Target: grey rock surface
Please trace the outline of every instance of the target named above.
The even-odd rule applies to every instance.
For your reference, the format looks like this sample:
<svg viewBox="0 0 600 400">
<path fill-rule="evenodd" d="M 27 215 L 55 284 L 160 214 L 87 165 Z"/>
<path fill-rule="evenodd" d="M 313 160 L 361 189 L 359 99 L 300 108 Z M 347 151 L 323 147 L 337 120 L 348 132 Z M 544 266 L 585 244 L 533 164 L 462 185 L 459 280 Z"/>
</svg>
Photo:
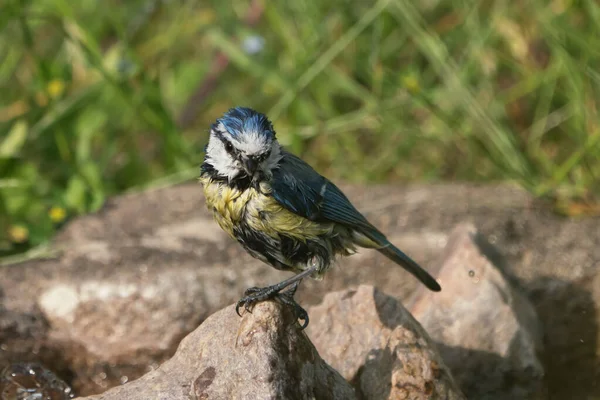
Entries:
<svg viewBox="0 0 600 400">
<path fill-rule="evenodd" d="M 205 399 L 224 400 L 286 399 L 291 400 L 310 399 L 355 400 L 354 390 L 340 375 L 323 361 L 294 318 L 290 310 L 274 302 L 265 302 L 257 305 L 251 313 L 246 313 L 241 320 L 236 313 L 233 305 L 215 313 L 203 322 L 201 326 L 183 339 L 174 356 L 155 370 L 132 382 L 111 389 L 102 394 L 84 398 L 90 400 L 146 400 L 150 399 L 173 400 Z"/>
<path fill-rule="evenodd" d="M 512 286 L 499 268 L 493 262 L 502 264 L 502 257 L 477 231 L 472 224 L 460 224 L 452 233 L 440 262 L 441 268 L 437 278 L 445 289 L 439 293 L 432 293 L 426 290 L 420 290 L 410 311 L 437 343 L 441 354 L 467 398 L 497 400 L 508 399 L 519 400 L 547 399 L 544 383 L 544 370 L 540 358 L 543 352 L 543 338 L 541 324 L 531 303 L 519 290 Z"/>
<path fill-rule="evenodd" d="M 213 312 L 237 300 L 246 287 L 268 285 L 288 276 L 253 259 L 218 229 L 205 209 L 201 189 L 196 182 L 184 185 L 122 196 L 111 200 L 100 212 L 71 221 L 56 239 L 54 248 L 61 251 L 56 257 L 0 267 L 0 368 L 14 361 L 41 361 L 62 377 L 68 377 L 76 392 L 82 394 L 96 393 L 127 380 L 134 379 L 171 356 L 180 340 Z M 472 222 L 486 238 L 506 256 L 505 271 L 520 284 L 543 322 L 546 356 L 543 360 L 549 392 L 557 398 L 600 398 L 600 367 L 598 313 L 600 306 L 600 232 L 598 219 L 567 219 L 553 214 L 516 186 L 481 186 L 462 184 L 378 186 L 369 187 L 341 186 L 355 205 L 396 244 L 435 275 L 439 266 L 437 261 L 450 232 L 457 223 Z M 374 251 L 364 250 L 340 263 L 320 282 L 304 282 L 298 292 L 298 300 L 305 306 L 319 303 L 327 292 L 369 283 L 391 296 L 401 298 L 407 307 L 418 283 L 411 276 Z"/>
<path fill-rule="evenodd" d="M 402 305 L 399 301 L 377 290 L 373 286 L 361 285 L 356 290 L 352 289 L 327 294 L 322 303 L 309 309 L 312 321 L 307 329 L 309 336 L 324 359 L 346 379 L 354 383 L 360 398 L 378 400 L 391 399 L 438 399 L 442 400 L 465 399 L 437 351 L 434 343 L 420 325 Z"/>
</svg>

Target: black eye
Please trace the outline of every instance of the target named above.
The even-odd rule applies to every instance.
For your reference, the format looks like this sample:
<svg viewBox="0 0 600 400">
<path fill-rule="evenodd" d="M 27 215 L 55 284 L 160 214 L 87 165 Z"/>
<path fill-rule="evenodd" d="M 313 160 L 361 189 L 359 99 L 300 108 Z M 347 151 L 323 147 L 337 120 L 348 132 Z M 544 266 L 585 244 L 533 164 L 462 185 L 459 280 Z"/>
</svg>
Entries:
<svg viewBox="0 0 600 400">
<path fill-rule="evenodd" d="M 262 154 L 259 158 L 260 162 L 264 161 L 265 160 L 270 156 L 271 152 L 271 150 L 270 150 L 267 152 Z"/>
<path fill-rule="evenodd" d="M 228 153 L 232 153 L 234 149 L 234 148 L 231 142 L 226 141 L 225 144 L 225 149 Z"/>
</svg>

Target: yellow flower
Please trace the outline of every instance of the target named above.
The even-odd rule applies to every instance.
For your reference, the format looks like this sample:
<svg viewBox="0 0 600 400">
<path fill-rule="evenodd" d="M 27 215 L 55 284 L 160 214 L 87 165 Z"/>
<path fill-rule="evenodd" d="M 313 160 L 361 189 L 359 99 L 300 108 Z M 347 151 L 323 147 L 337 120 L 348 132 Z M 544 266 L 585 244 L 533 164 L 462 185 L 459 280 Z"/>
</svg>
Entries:
<svg viewBox="0 0 600 400">
<path fill-rule="evenodd" d="M 417 79 L 414 75 L 407 75 L 403 77 L 402 78 L 402 83 L 405 88 L 411 93 L 414 94 L 419 93 L 421 89 L 419 83 Z"/>
<path fill-rule="evenodd" d="M 48 211 L 49 216 L 53 223 L 59 223 L 63 221 L 66 217 L 66 210 L 62 207 L 54 206 Z"/>
<path fill-rule="evenodd" d="M 27 242 L 29 238 L 29 232 L 28 228 L 22 225 L 14 225 L 9 228 L 8 234 L 10 239 L 13 243 L 17 243 L 19 244 Z"/>
<path fill-rule="evenodd" d="M 65 87 L 65 85 L 63 81 L 58 79 L 53 79 L 53 80 L 49 82 L 46 89 L 48 94 L 51 98 L 56 98 L 61 96 L 64 91 Z"/>
</svg>

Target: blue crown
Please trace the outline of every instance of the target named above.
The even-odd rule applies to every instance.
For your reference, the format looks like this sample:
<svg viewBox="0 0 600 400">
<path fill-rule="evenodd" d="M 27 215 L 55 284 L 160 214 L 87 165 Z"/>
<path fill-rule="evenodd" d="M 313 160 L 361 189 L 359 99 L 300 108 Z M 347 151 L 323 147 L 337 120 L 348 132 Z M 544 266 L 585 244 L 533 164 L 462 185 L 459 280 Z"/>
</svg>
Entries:
<svg viewBox="0 0 600 400">
<path fill-rule="evenodd" d="M 221 123 L 230 134 L 232 137 L 236 138 L 245 133 L 243 132 L 256 132 L 272 139 L 275 139 L 275 132 L 271 123 L 265 115 L 249 108 L 243 107 L 235 107 L 226 112 L 221 118 L 217 119 L 216 124 Z"/>
</svg>

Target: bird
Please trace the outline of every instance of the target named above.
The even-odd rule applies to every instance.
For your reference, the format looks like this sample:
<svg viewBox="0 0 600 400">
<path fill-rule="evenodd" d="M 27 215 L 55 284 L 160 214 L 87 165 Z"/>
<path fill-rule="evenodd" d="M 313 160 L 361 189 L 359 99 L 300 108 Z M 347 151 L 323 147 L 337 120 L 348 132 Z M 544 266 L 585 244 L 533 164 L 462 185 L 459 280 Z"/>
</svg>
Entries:
<svg viewBox="0 0 600 400">
<path fill-rule="evenodd" d="M 300 158 L 284 149 L 279 143 L 272 123 L 266 115 L 246 107 L 233 107 L 226 112 L 211 125 L 199 179 L 202 185 L 207 207 L 220 227 L 252 256 L 279 270 L 295 272 L 291 277 L 271 286 L 248 288 L 236 305 L 236 311 L 239 316 L 241 307 L 250 313 L 257 303 L 275 298 L 291 307 L 297 319 L 302 321 L 301 330 L 309 324 L 309 315 L 293 298 L 301 281 L 308 277 L 321 280 L 337 258 L 354 254 L 358 247 L 375 249 L 405 269 L 432 291 L 440 291 L 441 287 L 433 277 L 411 258 L 395 246 L 372 224 L 360 213 L 341 190 Z"/>
</svg>

